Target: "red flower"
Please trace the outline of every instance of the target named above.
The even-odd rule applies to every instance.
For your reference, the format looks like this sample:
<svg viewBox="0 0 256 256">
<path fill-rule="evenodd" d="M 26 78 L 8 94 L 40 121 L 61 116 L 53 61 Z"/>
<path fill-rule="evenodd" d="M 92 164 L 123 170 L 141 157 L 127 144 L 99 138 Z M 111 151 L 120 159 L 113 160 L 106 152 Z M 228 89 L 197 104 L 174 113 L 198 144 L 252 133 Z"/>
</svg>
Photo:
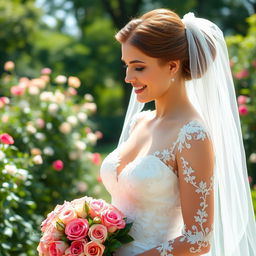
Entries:
<svg viewBox="0 0 256 256">
<path fill-rule="evenodd" d="M 101 162 L 101 155 L 98 153 L 93 153 L 92 156 L 92 161 L 95 165 L 99 165 Z"/>
<path fill-rule="evenodd" d="M 4 133 L 0 135 L 0 139 L 3 144 L 14 144 L 14 140 L 12 136 L 11 137 L 8 133 Z"/>
<path fill-rule="evenodd" d="M 247 115 L 249 111 L 248 110 L 247 106 L 245 105 L 240 105 L 239 108 L 239 112 L 241 116 L 243 116 Z"/>
<path fill-rule="evenodd" d="M 248 70 L 244 69 L 240 71 L 236 73 L 235 74 L 234 76 L 236 77 L 234 78 L 241 79 L 245 78 L 249 76 L 249 74 Z"/>
<path fill-rule="evenodd" d="M 54 161 L 52 165 L 54 170 L 59 171 L 60 171 L 64 168 L 64 164 L 61 160 L 57 160 L 55 161 Z"/>
</svg>

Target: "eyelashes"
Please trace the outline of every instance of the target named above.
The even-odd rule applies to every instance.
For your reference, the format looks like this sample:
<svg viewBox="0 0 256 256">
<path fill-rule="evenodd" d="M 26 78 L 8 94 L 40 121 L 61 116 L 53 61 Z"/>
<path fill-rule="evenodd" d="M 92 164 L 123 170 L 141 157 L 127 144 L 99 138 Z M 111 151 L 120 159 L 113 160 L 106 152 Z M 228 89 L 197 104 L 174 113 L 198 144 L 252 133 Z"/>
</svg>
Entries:
<svg viewBox="0 0 256 256">
<path fill-rule="evenodd" d="M 144 67 L 139 67 L 135 68 L 135 71 L 142 71 L 146 68 Z M 129 66 L 124 64 L 123 67 L 123 68 L 127 69 L 128 67 Z"/>
</svg>

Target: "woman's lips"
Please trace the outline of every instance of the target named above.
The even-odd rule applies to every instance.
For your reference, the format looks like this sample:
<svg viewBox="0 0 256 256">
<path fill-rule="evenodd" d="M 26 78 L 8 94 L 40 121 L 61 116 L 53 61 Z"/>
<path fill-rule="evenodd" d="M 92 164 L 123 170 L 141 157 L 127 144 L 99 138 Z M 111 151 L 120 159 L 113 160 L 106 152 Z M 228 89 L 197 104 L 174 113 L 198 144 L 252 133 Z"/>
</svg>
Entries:
<svg viewBox="0 0 256 256">
<path fill-rule="evenodd" d="M 140 86 L 134 87 L 135 93 L 138 94 L 144 91 L 147 86 L 146 85 L 144 86 Z"/>
</svg>

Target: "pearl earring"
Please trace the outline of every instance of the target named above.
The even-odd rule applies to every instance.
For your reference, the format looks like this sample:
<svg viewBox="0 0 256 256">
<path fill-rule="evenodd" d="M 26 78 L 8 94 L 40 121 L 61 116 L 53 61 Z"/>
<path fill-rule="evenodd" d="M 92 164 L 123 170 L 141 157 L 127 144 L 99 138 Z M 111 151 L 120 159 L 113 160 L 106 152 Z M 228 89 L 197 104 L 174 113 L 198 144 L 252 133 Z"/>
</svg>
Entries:
<svg viewBox="0 0 256 256">
<path fill-rule="evenodd" d="M 175 78 L 171 78 L 170 82 L 171 81 L 172 84 L 175 80 Z"/>
</svg>

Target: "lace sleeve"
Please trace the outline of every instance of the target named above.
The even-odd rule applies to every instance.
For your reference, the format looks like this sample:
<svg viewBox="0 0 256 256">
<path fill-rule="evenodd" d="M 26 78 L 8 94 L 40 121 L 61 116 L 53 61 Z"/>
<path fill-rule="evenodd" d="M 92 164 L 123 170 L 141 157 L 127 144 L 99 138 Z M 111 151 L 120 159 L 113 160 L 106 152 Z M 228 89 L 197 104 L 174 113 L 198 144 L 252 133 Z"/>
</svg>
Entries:
<svg viewBox="0 0 256 256">
<path fill-rule="evenodd" d="M 211 139 L 205 131 L 203 131 L 202 127 L 196 131 L 192 129 L 189 133 L 184 133 L 177 147 L 176 157 L 177 161 L 179 176 L 180 197 L 184 224 L 182 235 L 172 240 L 158 246 L 156 249 L 160 254 L 161 256 L 202 255 L 208 252 L 210 248 L 210 243 L 213 226 L 214 203 L 213 180 L 214 156 Z"/>
</svg>

